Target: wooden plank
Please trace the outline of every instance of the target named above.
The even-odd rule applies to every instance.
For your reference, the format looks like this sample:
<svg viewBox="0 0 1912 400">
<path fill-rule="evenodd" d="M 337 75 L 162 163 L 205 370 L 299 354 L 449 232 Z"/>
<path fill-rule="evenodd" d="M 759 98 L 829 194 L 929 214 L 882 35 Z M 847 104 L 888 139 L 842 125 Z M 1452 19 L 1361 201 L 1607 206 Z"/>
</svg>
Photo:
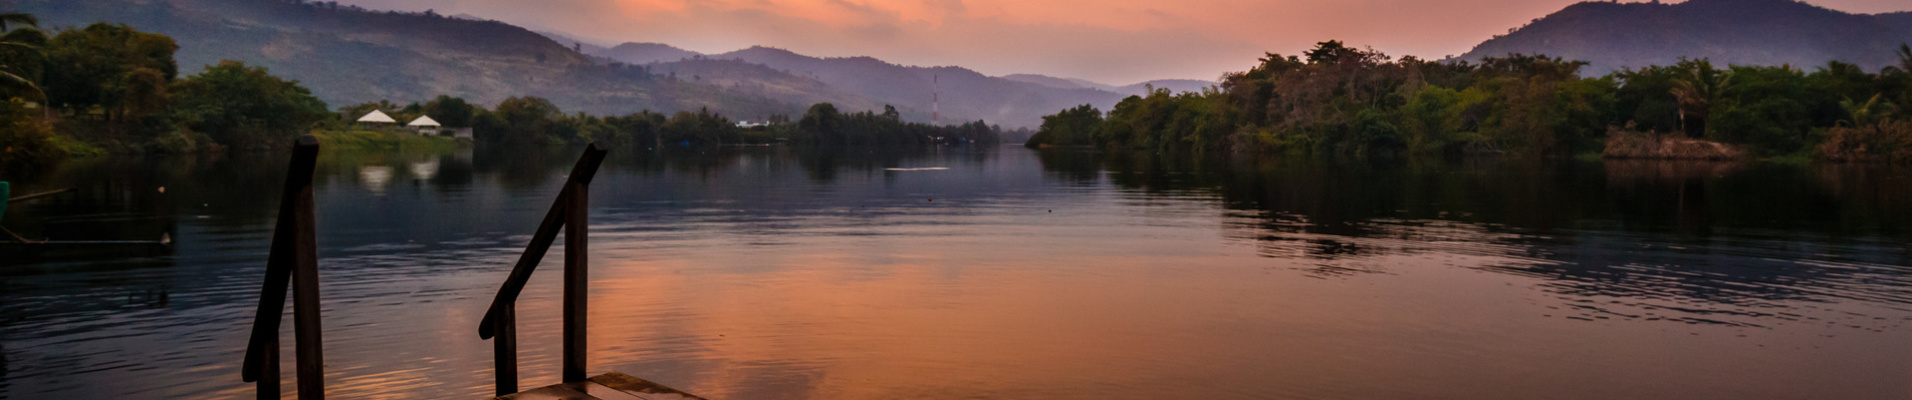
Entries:
<svg viewBox="0 0 1912 400">
<path fill-rule="evenodd" d="M 618 372 L 614 371 L 591 378 L 590 381 L 625 392 L 634 394 L 648 400 L 705 400 L 704 398 L 687 393 L 653 382 Z"/>
<path fill-rule="evenodd" d="M 582 382 L 570 382 L 562 385 L 572 390 L 584 393 L 595 399 L 606 400 L 649 400 L 630 393 L 622 391 L 587 380 Z"/>
<path fill-rule="evenodd" d="M 581 381 L 571 382 L 543 387 L 523 392 L 495 397 L 491 400 L 706 400 L 706 399 L 659 384 L 618 372 L 610 372 Z"/>
<path fill-rule="evenodd" d="M 573 390 L 562 385 L 553 385 L 527 391 L 493 398 L 497 400 L 597 400 L 587 394 Z"/>
<path fill-rule="evenodd" d="M 66 188 L 45 192 L 15 197 L 6 200 L 8 201 L 17 202 L 69 192 L 73 190 L 72 188 Z M 4 192 L 0 192 L 0 197 L 3 197 L 7 194 Z M 0 208 L 0 211 L 4 211 L 4 208 Z"/>
</svg>

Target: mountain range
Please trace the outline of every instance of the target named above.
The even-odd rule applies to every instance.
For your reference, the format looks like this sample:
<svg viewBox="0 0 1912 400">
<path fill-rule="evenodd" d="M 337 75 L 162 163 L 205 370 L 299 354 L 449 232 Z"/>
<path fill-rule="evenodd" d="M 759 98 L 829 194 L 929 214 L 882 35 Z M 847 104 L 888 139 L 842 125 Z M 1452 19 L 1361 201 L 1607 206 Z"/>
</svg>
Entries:
<svg viewBox="0 0 1912 400">
<path fill-rule="evenodd" d="M 1912 42 L 1912 11 L 1881 14 L 1854 14 L 1790 0 L 1690 0 L 1672 5 L 1655 1 L 1648 3 L 1583 2 L 1566 8 L 1478 45 L 1460 58 L 1471 60 L 1514 53 L 1547 55 L 1590 62 L 1586 72 L 1601 74 L 1621 69 L 1673 64 L 1683 58 L 1711 60 L 1715 65 L 1790 65 L 1809 69 L 1836 60 L 1853 63 L 1871 71 L 1898 62 L 1894 53 L 1901 44 Z"/>
<path fill-rule="evenodd" d="M 814 57 L 779 48 L 755 47 L 719 54 L 705 54 L 658 43 L 593 44 L 556 30 L 535 31 L 478 16 L 380 11 L 300 0 L 0 0 L 0 9 L 36 14 L 48 30 L 111 21 L 174 37 L 181 47 L 176 56 L 186 75 L 226 58 L 267 67 L 273 74 L 298 80 L 333 107 L 379 100 L 421 101 L 444 93 L 492 106 L 510 96 L 543 96 L 565 110 L 610 115 L 646 110 L 669 112 L 707 108 L 739 119 L 758 120 L 775 114 L 797 115 L 814 102 L 832 102 L 845 111 L 877 110 L 891 104 L 907 121 L 953 123 L 982 120 L 1008 128 L 1037 126 L 1043 115 L 1084 103 L 1108 110 L 1120 99 L 1158 89 L 1200 91 L 1216 83 L 1197 80 L 1160 80 L 1118 86 L 1070 78 L 1028 74 L 992 76 L 957 66 L 905 66 L 869 57 Z M 1690 0 L 1679 4 L 1590 2 L 1577 4 L 1488 40 L 1458 58 L 1472 60 L 1513 53 L 1543 54 L 1590 62 L 1589 73 L 1676 62 L 1682 57 L 1711 59 L 1717 64 L 1818 66 L 1838 59 L 1874 69 L 1897 62 L 1892 50 L 1912 40 L 1912 13 L 1853 14 L 1789 0 Z"/>
<path fill-rule="evenodd" d="M 756 47 L 723 54 L 704 55 L 661 44 L 629 43 L 608 47 L 590 46 L 557 33 L 539 32 L 476 16 L 394 12 L 296 0 L 0 0 L 0 8 L 35 14 L 47 29 L 74 28 L 97 22 L 124 23 L 142 31 L 167 34 L 181 46 L 175 57 L 186 75 L 227 58 L 265 67 L 273 74 L 297 80 L 333 107 L 379 100 L 422 101 L 443 93 L 492 106 L 510 96 L 543 96 L 565 110 L 613 116 L 647 109 L 666 113 L 707 108 L 739 119 L 756 120 L 779 114 L 798 115 L 815 102 L 831 102 L 848 112 L 896 107 L 907 121 L 952 123 L 983 120 L 1009 128 L 1037 126 L 1045 113 L 1088 102 L 1106 108 L 1135 91 L 1105 86 L 1061 87 L 987 76 L 966 68 L 899 66 L 868 57 L 814 58 L 779 49 Z M 1194 89 L 1208 83 L 1179 80 L 1161 87 Z"/>
<path fill-rule="evenodd" d="M 693 110 L 706 107 L 743 113 L 788 113 L 805 105 L 758 96 L 737 96 L 719 87 L 656 77 L 639 68 L 601 63 L 529 30 L 499 22 L 462 17 L 370 11 L 347 6 L 283 0 L 2 0 L 0 8 L 37 15 L 43 29 L 75 28 L 98 22 L 124 23 L 139 30 L 172 36 L 180 47 L 175 55 L 182 74 L 193 74 L 226 58 L 266 67 L 272 74 L 297 80 L 333 107 L 387 99 L 400 102 L 421 101 L 445 93 L 492 106 L 510 96 L 543 96 L 567 110 L 616 115 L 644 109 L 664 111 Z"/>
<path fill-rule="evenodd" d="M 703 54 L 660 43 L 624 43 L 609 47 L 588 45 L 566 34 L 544 31 L 545 35 L 561 43 L 572 43 L 586 55 L 605 60 L 649 67 L 654 72 L 741 88 L 766 87 L 765 95 L 802 97 L 806 94 L 819 95 L 848 110 L 881 109 L 883 105 L 894 105 L 906 120 L 950 123 L 980 119 L 1010 127 L 1032 127 L 1040 124 L 1040 117 L 1056 110 L 1082 104 L 1093 104 L 1106 109 L 1125 96 L 1146 94 L 1149 87 L 1181 91 L 1199 91 L 1216 83 L 1197 80 L 1158 80 L 1123 86 L 1106 85 L 1083 80 L 1023 74 L 994 77 L 961 67 L 927 67 L 898 65 L 870 57 L 823 58 L 804 55 L 783 49 L 758 46 L 721 54 Z M 778 93 L 775 89 L 791 87 L 791 78 L 808 78 L 838 90 L 831 92 Z M 757 65 L 765 68 L 748 68 L 735 63 Z"/>
</svg>

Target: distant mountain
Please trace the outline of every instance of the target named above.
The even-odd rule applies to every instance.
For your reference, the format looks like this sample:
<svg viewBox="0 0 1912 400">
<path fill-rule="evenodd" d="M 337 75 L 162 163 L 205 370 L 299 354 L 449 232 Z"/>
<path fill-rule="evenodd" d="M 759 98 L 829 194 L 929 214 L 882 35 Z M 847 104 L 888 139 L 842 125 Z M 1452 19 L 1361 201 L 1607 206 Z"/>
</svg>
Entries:
<svg viewBox="0 0 1912 400">
<path fill-rule="evenodd" d="M 1904 12 L 1872 15 L 1847 13 L 1790 0 L 1691 0 L 1678 4 L 1588 2 L 1576 4 L 1481 44 L 1460 58 L 1474 60 L 1513 53 L 1542 54 L 1590 62 L 1588 73 L 1604 73 L 1623 68 L 1673 64 L 1681 57 L 1709 59 L 1717 64 L 1760 65 L 1788 64 L 1808 69 L 1835 60 L 1852 62 L 1872 71 L 1895 62 L 1894 52 L 1900 44 L 1912 42 L 1912 13 Z"/>
<path fill-rule="evenodd" d="M 1167 79 L 1150 81 L 1116 88 L 1112 91 L 1127 94 L 1146 94 L 1149 86 L 1159 89 L 1168 89 L 1171 93 L 1192 92 L 1200 92 L 1205 89 L 1218 84 L 1217 82 L 1199 80 L 1177 79 Z"/>
<path fill-rule="evenodd" d="M 1109 87 L 1078 79 L 1069 79 L 1033 74 L 1013 74 L 1000 77 L 1002 79 L 1046 86 L 1054 88 L 1065 89 L 1108 89 Z"/>
<path fill-rule="evenodd" d="M 940 99 L 941 123 L 982 120 L 1008 128 L 1038 126 L 1041 117 L 1061 109 L 1083 104 L 1092 104 L 1106 109 L 1125 96 L 1107 91 L 1086 88 L 1070 89 L 992 77 L 961 67 L 924 67 L 895 65 L 871 57 L 819 58 L 770 47 L 753 47 L 735 52 L 704 56 L 711 59 L 736 60 L 763 65 L 795 75 L 820 81 L 845 92 L 897 107 L 907 121 L 929 121 L 934 107 L 932 98 Z"/>
<path fill-rule="evenodd" d="M 664 44 L 654 43 L 624 43 L 599 52 L 586 52 L 595 56 L 600 56 L 627 63 L 640 65 L 661 62 L 676 61 L 702 55 L 698 53 Z"/>
<path fill-rule="evenodd" d="M 546 37 L 561 45 L 570 45 L 576 50 L 588 56 L 595 56 L 599 61 L 610 62 L 614 62 L 615 60 L 595 55 L 609 50 L 607 48 L 585 40 L 576 38 L 562 33 L 541 30 L 533 32 Z"/>
<path fill-rule="evenodd" d="M 1125 96 L 1144 93 L 1143 83 L 1118 88 L 1081 80 L 1037 76 L 991 77 L 966 68 L 901 66 L 870 57 L 818 58 L 772 48 L 756 47 L 718 55 L 706 55 L 657 43 L 627 43 L 607 48 L 559 32 L 539 32 L 475 16 L 375 11 L 334 3 L 271 0 L 1 0 L 13 10 L 36 14 L 45 28 L 78 27 L 97 22 L 123 23 L 142 31 L 170 35 L 181 47 L 176 56 L 184 75 L 228 58 L 268 68 L 272 74 L 297 80 L 333 107 L 380 100 L 422 101 L 444 93 L 492 106 L 510 96 L 543 96 L 565 110 L 612 116 L 647 109 L 668 112 L 706 108 L 742 119 L 756 119 L 775 114 L 800 115 L 809 104 L 829 101 L 850 112 L 895 106 L 906 121 L 929 122 L 938 106 L 943 124 L 982 120 L 1009 128 L 1038 126 L 1041 116 L 1084 103 L 1108 109 Z M 1212 83 L 1199 81 L 1152 81 L 1155 86 L 1178 90 L 1197 90 Z"/>
<path fill-rule="evenodd" d="M 298 80 L 333 107 L 385 99 L 401 102 L 425 100 L 441 94 L 463 97 L 484 104 L 495 104 L 508 96 L 542 96 L 567 110 L 616 115 L 646 109 L 666 112 L 704 108 L 747 114 L 800 112 L 803 104 L 732 92 L 717 86 L 653 76 L 642 68 L 604 65 L 574 51 L 570 42 L 562 44 L 525 29 L 495 21 L 478 21 L 427 14 L 370 11 L 331 3 L 246 0 L 8 0 L 13 10 L 38 15 L 44 28 L 76 27 L 98 22 L 124 23 L 142 31 L 171 35 L 181 47 L 176 56 L 182 74 L 196 74 L 202 67 L 226 58 L 267 67 L 272 74 Z"/>
<path fill-rule="evenodd" d="M 724 88 L 729 93 L 778 99 L 805 106 L 821 102 L 830 102 L 845 111 L 882 110 L 883 103 L 870 100 L 854 93 L 849 93 L 817 80 L 788 73 L 762 65 L 742 61 L 698 57 L 694 58 L 681 58 L 677 61 L 649 64 L 647 69 L 655 74 L 662 74 L 665 79 L 683 81 Z M 731 118 L 743 120 L 762 121 L 768 118 L 768 114 L 731 113 Z"/>
<path fill-rule="evenodd" d="M 1133 95 L 1146 95 L 1151 86 L 1157 89 L 1168 89 L 1171 93 L 1192 92 L 1199 92 L 1218 83 L 1209 81 L 1178 79 L 1155 80 L 1124 86 L 1113 86 L 1080 79 L 1068 78 L 1062 78 L 1032 74 L 1013 74 L 1000 77 L 1001 79 L 1034 84 L 1063 89 L 1092 89 L 1106 91 L 1126 96 Z"/>
</svg>

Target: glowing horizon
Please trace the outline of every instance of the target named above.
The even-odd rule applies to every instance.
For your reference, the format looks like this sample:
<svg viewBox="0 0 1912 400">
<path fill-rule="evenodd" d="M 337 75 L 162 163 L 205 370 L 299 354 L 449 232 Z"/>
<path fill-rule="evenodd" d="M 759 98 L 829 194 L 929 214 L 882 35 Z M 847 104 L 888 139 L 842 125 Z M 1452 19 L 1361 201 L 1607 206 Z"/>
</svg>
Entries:
<svg viewBox="0 0 1912 400">
<path fill-rule="evenodd" d="M 1215 79 L 1225 72 L 1246 69 L 1265 52 L 1295 54 L 1322 40 L 1340 40 L 1393 55 L 1438 58 L 1464 53 L 1479 43 L 1579 1 L 1569 0 L 1310 1 L 1190 0 L 1167 5 L 1143 0 L 1058 0 L 1037 2 L 997 0 L 555 0 L 532 3 L 503 0 L 345 0 L 367 8 L 474 15 L 535 29 L 554 31 L 606 46 L 630 41 L 660 43 L 711 55 L 760 45 L 821 57 L 871 56 L 902 65 L 963 66 L 994 76 L 1031 73 L 1120 85 L 1156 79 Z M 1882 13 L 1910 8 L 1896 0 L 1817 0 L 1810 3 L 1851 13 Z"/>
</svg>

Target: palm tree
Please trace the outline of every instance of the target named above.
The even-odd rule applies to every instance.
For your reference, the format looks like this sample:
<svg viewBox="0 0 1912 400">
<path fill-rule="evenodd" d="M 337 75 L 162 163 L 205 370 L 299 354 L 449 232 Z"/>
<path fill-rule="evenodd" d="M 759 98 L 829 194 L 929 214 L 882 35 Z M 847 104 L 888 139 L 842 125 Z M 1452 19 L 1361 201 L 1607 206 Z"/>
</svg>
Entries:
<svg viewBox="0 0 1912 400">
<path fill-rule="evenodd" d="M 31 75 L 26 68 L 31 63 L 37 62 L 43 55 L 40 48 L 47 40 L 45 34 L 37 29 L 38 21 L 33 15 L 22 13 L 0 13 L 0 86 L 24 88 L 39 100 L 44 101 L 46 96 L 33 80 L 26 77 Z"/>
<path fill-rule="evenodd" d="M 1899 60 L 1899 67 L 1901 71 L 1912 75 L 1912 46 L 1903 42 L 1897 53 Z"/>
<path fill-rule="evenodd" d="M 1871 125 L 1880 121 L 1884 114 L 1889 114 L 1892 107 L 1890 103 L 1884 101 L 1882 92 L 1871 97 L 1867 102 L 1861 103 L 1855 102 L 1849 98 L 1842 100 L 1839 104 L 1849 115 L 1849 120 L 1841 121 L 1851 127 Z"/>
<path fill-rule="evenodd" d="M 1701 61 L 1694 64 L 1691 79 L 1677 79 L 1672 82 L 1671 93 L 1677 101 L 1681 129 L 1690 137 L 1704 137 L 1710 112 L 1710 103 L 1731 87 L 1731 70 L 1713 70 L 1709 62 Z"/>
</svg>

